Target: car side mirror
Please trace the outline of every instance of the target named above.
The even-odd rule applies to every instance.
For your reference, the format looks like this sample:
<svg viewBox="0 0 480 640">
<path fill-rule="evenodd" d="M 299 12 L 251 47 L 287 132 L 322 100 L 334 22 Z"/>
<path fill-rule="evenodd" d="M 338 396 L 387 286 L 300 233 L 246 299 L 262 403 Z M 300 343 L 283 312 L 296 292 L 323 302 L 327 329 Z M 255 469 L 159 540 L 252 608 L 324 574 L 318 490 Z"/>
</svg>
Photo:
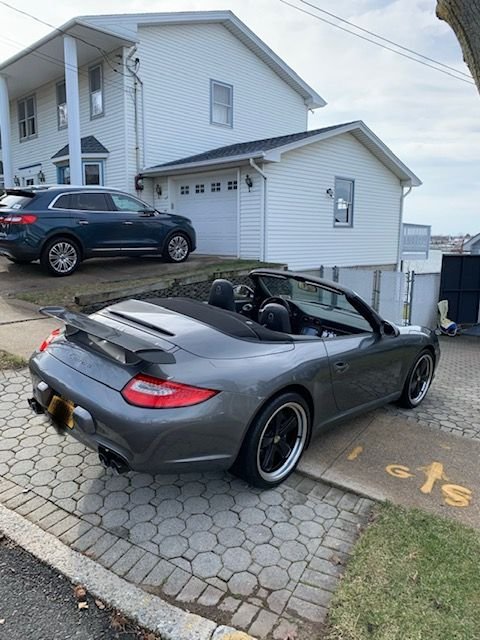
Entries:
<svg viewBox="0 0 480 640">
<path fill-rule="evenodd" d="M 382 323 L 381 330 L 382 334 L 387 337 L 397 337 L 401 334 L 397 326 L 392 323 L 388 321 L 383 321 Z"/>
</svg>

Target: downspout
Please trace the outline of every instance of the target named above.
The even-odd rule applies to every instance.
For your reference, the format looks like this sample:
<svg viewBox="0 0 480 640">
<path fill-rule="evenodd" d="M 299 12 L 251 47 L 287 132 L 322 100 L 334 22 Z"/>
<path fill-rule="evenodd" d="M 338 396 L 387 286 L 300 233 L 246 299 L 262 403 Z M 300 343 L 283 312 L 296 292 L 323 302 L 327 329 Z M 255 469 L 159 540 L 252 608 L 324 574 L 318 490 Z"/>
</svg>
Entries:
<svg viewBox="0 0 480 640">
<path fill-rule="evenodd" d="M 400 210 L 399 233 L 399 237 L 397 257 L 397 263 L 396 270 L 401 272 L 402 268 L 402 257 L 403 235 L 403 221 L 404 201 L 411 192 L 413 187 L 411 185 L 408 187 L 406 192 L 404 192 L 404 188 L 402 184 L 402 194 L 400 198 Z"/>
<path fill-rule="evenodd" d="M 261 261 L 266 261 L 267 251 L 267 219 L 266 221 L 267 213 L 267 176 L 264 172 L 255 162 L 253 158 L 250 158 L 249 161 L 250 166 L 263 178 L 263 188 L 262 211 L 261 220 L 262 224 L 261 229 Z"/>
<path fill-rule="evenodd" d="M 145 166 L 145 159 L 143 156 L 143 164 L 140 160 L 140 143 L 139 126 L 138 103 L 138 84 L 140 85 L 142 104 L 142 128 L 144 125 L 144 111 L 143 107 L 144 103 L 143 88 L 143 82 L 140 78 L 135 69 L 138 67 L 139 61 L 137 57 L 134 61 L 135 67 L 133 70 L 128 64 L 132 57 L 137 51 L 137 47 L 133 47 L 126 58 L 125 66 L 127 70 L 134 79 L 134 118 L 135 140 L 136 173 L 140 174 L 141 168 Z M 142 152 L 144 157 L 145 152 L 144 145 L 144 128 L 143 131 L 143 147 Z"/>
</svg>

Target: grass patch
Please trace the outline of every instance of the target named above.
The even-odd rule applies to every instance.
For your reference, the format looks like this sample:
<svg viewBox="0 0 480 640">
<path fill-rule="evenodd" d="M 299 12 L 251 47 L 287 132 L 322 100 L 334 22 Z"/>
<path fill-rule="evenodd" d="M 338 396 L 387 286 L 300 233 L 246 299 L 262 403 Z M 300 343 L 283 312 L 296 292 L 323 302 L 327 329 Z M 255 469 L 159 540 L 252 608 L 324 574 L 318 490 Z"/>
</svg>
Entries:
<svg viewBox="0 0 480 640">
<path fill-rule="evenodd" d="M 82 285 L 66 285 L 53 288 L 19 292 L 15 297 L 40 306 L 49 305 L 63 305 L 74 306 L 74 299 L 76 295 L 99 293 L 121 292 L 127 289 L 152 285 L 158 282 L 172 278 L 180 279 L 191 275 L 207 277 L 215 273 L 242 269 L 249 270 L 261 267 L 278 267 L 278 264 L 261 263 L 257 261 L 235 260 L 226 260 L 219 262 L 214 262 L 201 267 L 197 265 L 193 268 L 186 264 L 184 268 L 180 267 L 175 272 L 159 273 L 154 276 L 141 278 L 114 280 L 105 282 L 99 282 L 95 284 L 90 283 Z"/>
<path fill-rule="evenodd" d="M 24 358 L 6 352 L 0 349 L 0 370 L 15 370 L 24 368 L 27 366 L 27 362 Z"/>
<path fill-rule="evenodd" d="M 385 504 L 377 507 L 374 521 L 368 528 L 356 546 L 339 589 L 334 597 L 329 615 L 329 626 L 324 640 L 480 640 L 480 533 L 458 523 L 430 515 L 422 511 Z"/>
</svg>

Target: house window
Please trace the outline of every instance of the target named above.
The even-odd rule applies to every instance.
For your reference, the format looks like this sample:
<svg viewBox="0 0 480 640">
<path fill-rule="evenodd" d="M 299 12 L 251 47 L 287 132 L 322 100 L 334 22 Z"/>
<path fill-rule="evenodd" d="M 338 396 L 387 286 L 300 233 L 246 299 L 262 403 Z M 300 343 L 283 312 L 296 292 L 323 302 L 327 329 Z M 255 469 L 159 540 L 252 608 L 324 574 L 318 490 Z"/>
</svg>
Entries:
<svg viewBox="0 0 480 640">
<path fill-rule="evenodd" d="M 237 180 L 232 180 L 234 181 L 228 181 L 227 186 L 227 190 L 231 191 L 232 190 L 237 190 L 238 186 Z"/>
<path fill-rule="evenodd" d="M 84 185 L 103 185 L 103 162 L 83 162 L 83 181 Z"/>
<path fill-rule="evenodd" d="M 66 127 L 68 123 L 67 116 L 66 86 L 64 81 L 57 84 L 56 88 L 57 106 L 57 117 L 58 129 L 62 129 Z"/>
<path fill-rule="evenodd" d="M 104 112 L 103 87 L 103 70 L 101 65 L 90 68 L 89 73 L 90 112 L 91 119 L 102 116 Z"/>
<path fill-rule="evenodd" d="M 335 178 L 334 216 L 334 226 L 353 226 L 354 189 L 354 180 L 341 178 Z"/>
<path fill-rule="evenodd" d="M 180 194 L 183 195 L 188 195 L 189 193 L 189 185 L 182 185 L 180 188 Z"/>
<path fill-rule="evenodd" d="M 216 124 L 233 127 L 233 86 L 231 85 L 211 80 L 211 123 Z"/>
<path fill-rule="evenodd" d="M 20 140 L 26 140 L 35 137 L 37 134 L 37 124 L 36 103 L 35 96 L 30 96 L 18 102 L 18 110 L 19 134 Z"/>
<path fill-rule="evenodd" d="M 195 194 L 204 193 L 205 189 L 205 188 L 204 184 L 196 184 L 195 187 Z"/>
<path fill-rule="evenodd" d="M 221 183 L 219 182 L 213 182 L 215 183 L 211 183 L 211 192 L 220 192 L 221 188 Z"/>
</svg>

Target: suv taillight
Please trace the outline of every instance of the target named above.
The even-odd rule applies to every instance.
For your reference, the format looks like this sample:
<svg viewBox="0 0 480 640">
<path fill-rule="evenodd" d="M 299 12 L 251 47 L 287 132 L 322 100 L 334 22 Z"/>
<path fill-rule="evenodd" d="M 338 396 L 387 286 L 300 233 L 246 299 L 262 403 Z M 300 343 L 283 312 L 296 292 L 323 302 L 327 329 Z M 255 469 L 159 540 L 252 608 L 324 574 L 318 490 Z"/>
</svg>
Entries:
<svg viewBox="0 0 480 640">
<path fill-rule="evenodd" d="M 191 406 L 201 403 L 216 395 L 218 391 L 188 385 L 164 380 L 143 374 L 137 374 L 122 390 L 122 395 L 127 402 L 136 406 L 148 408 L 175 408 Z"/>
<path fill-rule="evenodd" d="M 36 215 L 28 213 L 23 213 L 21 214 L 10 214 L 2 217 L 0 220 L 2 222 L 5 224 L 26 225 L 35 223 L 38 219 Z"/>
</svg>

